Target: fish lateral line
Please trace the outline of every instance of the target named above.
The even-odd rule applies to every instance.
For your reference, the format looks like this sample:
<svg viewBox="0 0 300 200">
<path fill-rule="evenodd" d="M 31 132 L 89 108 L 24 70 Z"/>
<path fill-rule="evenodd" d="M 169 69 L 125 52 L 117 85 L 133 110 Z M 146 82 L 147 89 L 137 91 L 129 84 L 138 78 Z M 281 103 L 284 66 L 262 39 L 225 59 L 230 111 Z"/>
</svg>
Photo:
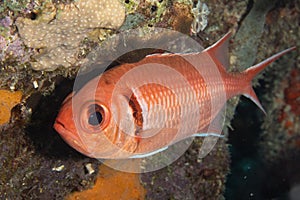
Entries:
<svg viewBox="0 0 300 200">
<path fill-rule="evenodd" d="M 218 133 L 196 133 L 191 136 L 193 137 L 214 137 L 225 138 L 225 136 Z"/>
<path fill-rule="evenodd" d="M 138 154 L 128 157 L 131 158 L 143 158 L 151 156 L 164 151 L 169 148 L 167 147 L 169 146 L 166 146 L 162 148 L 154 151 L 149 152 L 149 153 L 142 154 Z"/>
<path fill-rule="evenodd" d="M 143 158 L 154 155 L 158 153 L 162 152 L 168 149 L 169 146 L 166 146 L 162 148 L 145 154 L 138 154 L 128 157 L 131 158 Z M 190 137 L 212 137 L 225 138 L 225 136 L 217 133 L 197 133 L 195 134 L 194 134 Z M 139 138 L 140 141 L 143 138 Z M 175 144 L 170 144 L 173 145 Z"/>
</svg>

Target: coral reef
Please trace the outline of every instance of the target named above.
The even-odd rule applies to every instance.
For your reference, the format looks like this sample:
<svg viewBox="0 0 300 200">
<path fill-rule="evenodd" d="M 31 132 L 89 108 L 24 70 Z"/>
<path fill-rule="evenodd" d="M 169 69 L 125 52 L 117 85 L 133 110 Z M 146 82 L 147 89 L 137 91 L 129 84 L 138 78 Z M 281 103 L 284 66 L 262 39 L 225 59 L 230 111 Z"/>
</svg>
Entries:
<svg viewBox="0 0 300 200">
<path fill-rule="evenodd" d="M 55 67 L 50 63 L 51 51 L 50 47 L 55 49 L 55 44 L 64 49 L 65 45 L 53 41 L 62 35 L 55 35 L 55 31 L 64 34 L 68 33 L 74 36 L 72 30 L 64 30 L 62 18 L 71 10 L 75 13 L 79 13 L 78 6 L 73 6 L 84 1 L 56 1 L 50 2 L 28 1 L 17 11 L 5 6 L 5 12 L 1 13 L 1 21 L 4 27 L 1 31 L 1 46 L 3 43 L 1 66 L 0 87 L 4 89 L 19 90 L 23 92 L 22 104 L 18 105 L 13 109 L 11 122 L 0 127 L 0 147 L 1 151 L 0 160 L 3 169 L 0 174 L 0 198 L 16 199 L 20 198 L 31 199 L 41 198 L 46 199 L 61 199 L 73 191 L 81 191 L 91 186 L 96 178 L 98 161 L 84 157 L 66 145 L 52 128 L 55 117 L 63 99 L 72 89 L 72 81 L 66 80 L 62 77 L 75 77 L 76 65 L 74 71 L 69 68 L 59 67 L 56 63 L 63 62 L 63 56 L 56 58 Z M 177 20 L 176 27 L 188 33 L 193 19 L 188 9 L 190 5 L 176 3 L 177 8 L 167 7 L 168 12 L 163 12 L 164 20 L 158 20 L 162 27 L 172 27 L 173 21 Z M 74 46 L 66 46 L 66 51 L 71 52 L 67 47 L 74 47 L 79 51 L 75 57 L 77 61 L 83 58 L 94 47 L 93 38 L 102 41 L 112 31 L 106 30 L 102 32 L 98 28 L 90 31 L 87 24 L 82 24 L 85 28 L 85 40 L 80 32 L 80 41 L 75 38 Z M 133 27 L 140 26 L 148 27 L 148 22 L 153 21 L 149 18 L 156 16 L 156 11 L 151 11 L 151 2 L 146 5 L 141 2 L 134 13 L 127 15 L 138 16 L 143 20 L 132 21 Z M 13 49 L 20 49 L 24 51 L 24 58 L 22 51 L 8 51 L 14 40 L 24 42 L 26 46 L 18 42 Z M 52 70 L 57 67 L 55 71 L 48 72 L 44 70 L 35 71 L 31 68 L 36 66 L 41 68 L 48 67 Z M 96 172 L 91 174 L 86 168 L 92 165 Z M 50 66 L 41 66 L 39 62 L 45 59 Z M 127 60 L 138 59 L 134 56 L 129 56 Z M 180 8 L 184 8 L 184 13 L 179 15 Z M 123 30 L 129 28 L 124 23 Z M 70 43 L 71 39 L 67 37 L 66 42 Z M 63 22 L 68 26 L 68 21 Z M 71 26 L 76 22 L 71 21 Z M 42 38 L 38 43 L 37 38 Z M 84 15 L 79 19 L 85 19 Z M 185 29 L 181 29 L 184 24 Z M 189 16 L 184 18 L 185 14 Z M 31 32 L 25 32 L 31 29 Z"/>
<path fill-rule="evenodd" d="M 236 128 L 242 131 L 237 134 L 231 133 L 230 135 L 243 150 L 244 154 L 241 151 L 235 152 L 235 157 L 239 157 L 239 161 L 235 161 L 235 165 L 232 174 L 237 174 L 234 181 L 231 177 L 228 182 L 237 182 L 231 185 L 230 190 L 233 190 L 230 197 L 234 199 L 239 198 L 272 199 L 288 199 L 291 191 L 300 181 L 298 174 L 299 168 L 299 149 L 297 145 L 300 131 L 299 126 L 299 120 L 295 106 L 299 97 L 298 83 L 300 79 L 296 78 L 299 70 L 299 48 L 284 56 L 267 68 L 257 83 L 261 85 L 258 95 L 267 113 L 266 116 L 262 116 L 258 110 L 258 113 L 242 104 L 240 108 L 245 110 L 242 118 L 235 120 Z M 261 34 L 261 38 L 252 41 L 258 45 L 248 55 L 255 55 L 257 62 L 280 51 L 292 46 L 299 46 L 299 14 L 300 2 L 292 1 L 277 1 L 276 3 L 270 2 L 273 7 L 265 16 L 265 24 L 260 26 L 262 31 L 256 34 Z M 257 24 L 257 20 L 253 20 L 253 24 Z M 254 60 L 249 56 L 248 61 Z M 251 117 L 244 117 L 251 113 Z M 266 185 L 266 182 L 271 183 Z M 248 126 L 245 128 L 238 128 Z M 249 145 L 252 143 L 256 145 Z"/>
<path fill-rule="evenodd" d="M 22 94 L 23 93 L 19 91 L 17 92 L 12 92 L 5 90 L 0 90 L 0 126 L 8 122 L 9 122 L 10 117 L 11 115 L 10 113 L 12 108 L 21 101 Z"/>
<path fill-rule="evenodd" d="M 146 191 L 143 187 L 140 182 L 139 175 L 137 174 L 127 173 L 114 170 L 110 168 L 103 164 L 99 168 L 99 173 L 97 179 L 93 188 L 81 192 L 77 192 L 73 193 L 66 198 L 68 200 L 87 200 L 87 199 L 91 200 L 96 199 L 94 200 L 101 199 L 122 199 L 139 200 L 144 199 Z"/>
<path fill-rule="evenodd" d="M 12 30 L 11 29 L 12 24 L 13 26 L 13 21 L 11 17 L 10 16 L 6 16 L 0 20 L 0 63 L 2 60 L 2 62 L 6 60 L 14 60 L 21 63 L 25 63 L 25 62 L 29 61 L 31 55 L 31 51 L 26 51 L 24 46 L 21 44 L 23 44 L 19 37 L 15 34 L 11 34 Z"/>
<path fill-rule="evenodd" d="M 185 155 L 181 157 L 176 161 L 167 167 L 154 172 L 142 174 L 141 177 L 147 191 L 146 195 L 146 199 L 156 200 L 157 199 L 219 199 L 223 198 L 223 194 L 225 189 L 224 184 L 225 186 L 226 174 L 228 173 L 229 161 L 229 154 L 227 147 L 226 140 L 219 140 L 213 150 L 205 158 L 201 159 L 199 157 L 199 150 L 202 144 L 202 139 L 196 139 Z"/>
<path fill-rule="evenodd" d="M 194 16 L 194 19 L 192 24 L 191 31 L 194 34 L 196 34 L 205 29 L 207 25 L 208 21 L 207 17 L 209 14 L 210 13 L 208 8 L 206 4 L 200 2 L 202 1 L 198 0 L 196 7 L 191 10 Z"/>
<path fill-rule="evenodd" d="M 10 10 L 16 13 L 20 12 L 22 10 L 27 7 L 30 2 L 31 1 L 25 0 L 21 0 L 17 1 L 11 0 L 3 0 L 5 1 L 1 1 L 0 6 L 1 4 L 0 10 L 0 14 L 5 13 L 6 10 Z"/>
<path fill-rule="evenodd" d="M 0 179 L 0 199 L 61 199 L 72 191 L 77 190 L 81 190 L 91 185 L 95 179 L 96 173 L 90 174 L 86 171 L 85 167 L 89 162 L 97 172 L 98 161 L 92 159 L 86 158 L 75 152 L 65 144 L 52 128 L 58 107 L 63 98 L 69 91 L 66 86 L 71 86 L 70 82 L 63 81 L 61 85 L 48 99 L 36 93 L 29 98 L 26 105 L 22 104 L 17 105 L 12 111 L 12 115 L 10 123 L 0 126 L 0 162 L 1 166 Z M 29 122 L 29 117 L 30 113 L 28 107 L 32 107 L 32 115 Z"/>
<path fill-rule="evenodd" d="M 266 72 L 267 76 L 264 80 L 264 84 L 266 88 L 263 92 L 264 101 L 266 101 L 266 109 L 269 115 L 263 123 L 262 128 L 264 132 L 260 145 L 260 150 L 262 161 L 266 167 L 265 178 L 263 181 L 267 180 L 274 184 L 262 186 L 261 190 L 265 198 L 272 198 L 279 197 L 288 199 L 292 199 L 291 194 L 300 182 L 299 172 L 300 166 L 300 150 L 299 146 L 300 130 L 299 106 L 300 92 L 299 81 L 300 63 L 300 51 L 298 47 L 295 52 L 278 61 L 274 67 Z M 271 49 L 281 50 L 277 46 L 300 46 L 300 27 L 293 24 L 300 24 L 299 12 L 300 2 L 296 1 L 294 2 L 288 2 L 279 4 L 278 9 L 269 13 L 267 22 L 268 28 L 264 35 L 264 47 L 270 53 Z M 276 35 L 281 39 L 277 41 L 272 35 Z M 294 23 L 285 23 L 288 21 Z M 282 31 L 284 29 L 290 31 Z"/>
<path fill-rule="evenodd" d="M 3 166 L 0 175 L 0 199 L 61 199 L 67 196 L 71 196 L 83 199 L 87 193 L 96 196 L 99 184 L 107 186 L 101 195 L 108 195 L 116 184 L 132 184 L 130 197 L 144 199 L 220 199 L 224 198 L 226 176 L 229 172 L 230 162 L 227 140 L 220 140 L 213 151 L 206 158 L 198 159 L 198 151 L 203 139 L 197 139 L 185 154 L 171 165 L 158 171 L 144 174 L 140 176 L 112 171 L 102 165 L 98 168 L 99 162 L 81 155 L 67 145 L 52 128 L 55 117 L 63 100 L 73 89 L 73 81 L 63 77 L 74 78 L 79 67 L 86 59 L 86 55 L 100 49 L 103 53 L 100 62 L 111 63 L 110 57 L 114 52 L 110 46 L 100 46 L 117 31 L 125 31 L 131 28 L 142 27 L 147 33 L 148 27 L 157 27 L 170 28 L 190 35 L 192 23 L 195 27 L 193 38 L 206 47 L 212 44 L 229 30 L 236 36 L 232 39 L 230 60 L 233 65 L 232 70 L 241 70 L 251 65 L 254 60 L 260 60 L 299 41 L 299 30 L 298 21 L 299 5 L 295 2 L 284 1 L 277 3 L 266 1 L 266 6 L 259 4 L 263 1 L 240 1 L 202 0 L 202 5 L 206 5 L 211 14 L 207 14 L 207 9 L 200 10 L 200 1 L 182 0 L 127 0 L 123 1 L 83 0 L 55 0 L 51 1 L 28 0 L 24 1 L 0 1 L 0 60 L 1 64 L 0 89 L 21 90 L 23 95 L 22 103 L 12 108 L 11 122 L 0 126 L 0 165 Z M 299 121 L 297 108 L 298 92 L 297 88 L 299 69 L 299 57 L 290 59 L 286 56 L 278 64 L 268 68 L 262 84 L 265 88 L 261 94 L 263 104 L 268 113 L 263 126 L 265 132 L 261 148 L 266 162 L 277 163 L 281 167 L 285 161 L 296 170 L 293 157 L 284 160 L 284 155 L 289 154 L 297 147 L 299 139 L 298 132 Z M 117 63 L 137 61 L 149 53 L 162 52 L 155 49 L 144 49 L 126 54 L 118 59 L 111 67 Z M 250 117 L 238 116 L 243 127 L 253 119 L 262 120 L 263 114 L 255 114 L 252 108 Z M 227 124 L 229 127 L 238 98 L 235 98 L 229 106 Z M 259 169 L 259 165 L 245 163 L 242 168 L 250 171 L 248 166 Z M 167 35 L 149 42 L 161 42 L 171 38 Z M 119 187 L 114 191 L 119 195 L 127 189 Z M 137 37 L 132 38 L 142 45 L 144 40 L 139 41 Z M 253 135 L 259 135 L 259 130 L 255 129 Z M 81 193 L 70 194 L 75 191 L 84 191 Z M 241 130 L 236 135 L 246 134 Z M 290 183 L 297 184 L 297 178 Z M 143 187 L 139 185 L 140 177 Z M 269 11 L 273 5 L 275 10 Z M 197 28 L 197 23 L 203 26 Z M 281 157 L 281 162 L 275 162 Z M 291 69 L 294 65 L 298 69 Z M 294 63 L 298 58 L 298 64 Z"/>
<path fill-rule="evenodd" d="M 265 76 L 264 81 L 266 88 L 263 92 L 267 93 L 263 96 L 266 103 L 266 111 L 267 109 L 269 114 L 264 122 L 262 127 L 264 131 L 262 146 L 262 154 L 264 158 L 268 163 L 272 163 L 281 157 L 286 155 L 285 151 L 289 151 L 296 147 L 292 144 L 298 140 L 300 131 L 299 124 L 299 112 L 298 108 L 299 102 L 299 71 L 300 67 L 299 62 L 299 49 L 296 49 L 296 51 L 281 59 L 277 63 L 274 67 L 266 71 L 267 76 Z M 277 51 L 281 50 L 277 46 L 300 46 L 299 37 L 299 27 L 285 22 L 288 21 L 293 21 L 296 25 L 300 20 L 298 14 L 300 5 L 299 2 L 290 3 L 279 5 L 279 9 L 272 12 L 268 15 L 268 28 L 264 36 L 264 44 L 262 48 L 267 49 L 268 54 L 272 54 L 270 48 Z M 276 40 L 272 35 L 277 35 L 282 39 Z M 288 29 L 288 32 L 281 30 Z"/>
<path fill-rule="evenodd" d="M 109 1 L 87 0 L 80 0 L 68 5 L 57 7 L 50 3 L 46 7 L 40 15 L 35 19 L 30 19 L 21 17 L 17 19 L 16 24 L 20 35 L 26 46 L 37 49 L 39 53 L 34 56 L 35 62 L 30 63 L 34 70 L 46 70 L 51 71 L 61 66 L 69 67 L 76 63 L 76 54 L 79 50 L 79 43 L 94 29 L 116 29 L 122 25 L 125 17 L 125 9 L 118 0 Z"/>
<path fill-rule="evenodd" d="M 145 0 L 139 1 L 133 0 L 129 0 L 125 2 L 126 11 L 128 14 L 126 20 L 124 24 L 121 28 L 121 30 L 128 30 L 129 28 L 144 27 L 152 27 L 171 28 L 175 30 L 179 31 L 183 33 L 189 34 L 191 29 L 191 25 L 195 19 L 191 10 L 193 6 L 193 2 L 188 0 L 189 1 L 184 1 L 172 0 L 174 1 L 166 0 Z"/>
</svg>

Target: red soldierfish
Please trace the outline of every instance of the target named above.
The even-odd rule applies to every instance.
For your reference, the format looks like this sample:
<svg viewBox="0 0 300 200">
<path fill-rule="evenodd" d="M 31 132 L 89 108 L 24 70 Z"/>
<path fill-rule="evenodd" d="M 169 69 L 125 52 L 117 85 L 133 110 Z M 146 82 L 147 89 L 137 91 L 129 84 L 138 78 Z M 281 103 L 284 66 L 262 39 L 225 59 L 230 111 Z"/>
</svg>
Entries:
<svg viewBox="0 0 300 200">
<path fill-rule="evenodd" d="M 150 155 L 159 151 L 176 142 L 192 136 L 220 136 L 222 125 L 219 118 L 227 100 L 236 95 L 242 94 L 249 98 L 262 110 L 263 109 L 251 85 L 252 79 L 268 65 L 284 54 L 295 48 L 290 48 L 274 55 L 262 62 L 240 73 L 236 72 L 232 73 L 225 72 L 228 65 L 228 58 L 226 54 L 230 34 L 228 33 L 215 44 L 199 53 L 181 54 L 156 54 L 148 56 L 136 63 L 124 64 L 109 70 L 89 82 L 80 90 L 76 94 L 72 93 L 65 100 L 53 126 L 66 142 L 78 151 L 90 157 L 114 159 L 130 157 L 141 157 Z"/>
</svg>

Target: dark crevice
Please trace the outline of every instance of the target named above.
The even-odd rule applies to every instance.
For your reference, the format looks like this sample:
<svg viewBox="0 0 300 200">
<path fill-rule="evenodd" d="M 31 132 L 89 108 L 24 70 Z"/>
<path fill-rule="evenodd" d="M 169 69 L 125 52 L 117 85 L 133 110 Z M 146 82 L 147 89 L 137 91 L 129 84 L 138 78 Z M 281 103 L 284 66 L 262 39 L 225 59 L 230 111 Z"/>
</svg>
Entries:
<svg viewBox="0 0 300 200">
<path fill-rule="evenodd" d="M 136 132 L 138 132 L 141 128 L 142 130 L 143 122 L 142 110 L 141 108 L 138 101 L 137 100 L 135 95 L 133 93 L 131 97 L 129 100 L 129 106 L 132 108 L 133 112 L 133 116 L 135 120 L 135 122 L 137 129 L 136 127 Z"/>
<path fill-rule="evenodd" d="M 62 159 L 71 156 L 74 158 L 81 158 L 83 157 L 68 145 L 63 140 L 55 130 L 54 131 L 53 125 L 62 103 L 65 97 L 72 91 L 73 81 L 65 79 L 59 84 L 51 95 L 44 96 L 40 94 L 32 95 L 28 102 L 28 107 L 32 108 L 32 115 L 30 123 L 26 128 L 27 135 L 33 143 L 35 150 L 47 157 L 54 157 Z"/>
</svg>

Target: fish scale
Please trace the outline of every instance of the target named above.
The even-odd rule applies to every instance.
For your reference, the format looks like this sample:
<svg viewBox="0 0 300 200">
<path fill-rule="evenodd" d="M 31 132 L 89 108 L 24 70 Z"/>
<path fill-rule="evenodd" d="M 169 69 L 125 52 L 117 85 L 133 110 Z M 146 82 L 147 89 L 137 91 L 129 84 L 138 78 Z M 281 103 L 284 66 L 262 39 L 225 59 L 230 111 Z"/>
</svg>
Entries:
<svg viewBox="0 0 300 200">
<path fill-rule="evenodd" d="M 210 110 L 209 105 L 205 104 L 205 102 L 210 102 L 210 98 L 215 98 L 216 94 L 209 95 L 206 88 L 206 84 L 214 85 L 211 87 L 219 87 L 221 86 L 208 83 L 204 84 L 204 81 L 199 73 L 200 72 L 195 71 L 195 74 L 191 74 L 192 66 L 186 62 L 183 63 L 187 66 L 183 67 L 182 62 L 175 62 L 179 64 L 172 65 L 172 58 L 170 59 L 165 57 L 165 58 L 158 60 L 151 60 L 151 56 L 144 61 L 146 62 L 159 64 L 163 63 L 168 66 L 176 70 L 182 68 L 185 70 L 180 70 L 180 74 L 188 80 L 188 84 L 178 84 L 178 80 L 169 77 L 170 81 L 166 80 L 159 84 L 148 84 L 144 86 L 139 88 L 140 92 L 142 95 L 138 97 L 138 101 L 143 102 L 150 111 L 155 114 L 151 117 L 145 115 L 144 118 L 148 119 L 150 120 L 146 123 L 152 126 L 148 129 L 156 127 L 157 123 L 154 122 L 157 118 L 160 119 L 160 115 L 168 117 L 165 122 L 169 123 L 170 125 L 165 127 L 172 128 L 178 128 L 179 119 L 182 117 L 181 114 L 187 118 L 187 119 L 196 117 L 199 118 L 199 116 L 194 116 L 193 111 L 198 104 L 202 111 L 203 109 L 203 114 L 202 118 L 205 119 L 209 118 L 209 112 Z M 199 129 L 207 126 L 208 122 L 207 120 L 199 120 Z M 155 111 L 155 105 L 161 105 L 164 107 L 162 109 L 158 107 Z M 173 85 L 172 89 L 160 85 Z M 184 111 L 186 112 L 182 114 L 180 108 L 185 107 Z M 171 112 L 173 115 L 164 114 L 168 111 Z M 178 56 L 180 60 L 183 57 Z M 196 97 L 198 101 L 194 101 Z M 165 102 L 173 102 L 169 104 Z M 153 80 L 147 80 L 150 82 Z M 195 98 L 191 98 L 192 95 Z M 166 94 L 168 95 L 161 95 Z"/>
</svg>

